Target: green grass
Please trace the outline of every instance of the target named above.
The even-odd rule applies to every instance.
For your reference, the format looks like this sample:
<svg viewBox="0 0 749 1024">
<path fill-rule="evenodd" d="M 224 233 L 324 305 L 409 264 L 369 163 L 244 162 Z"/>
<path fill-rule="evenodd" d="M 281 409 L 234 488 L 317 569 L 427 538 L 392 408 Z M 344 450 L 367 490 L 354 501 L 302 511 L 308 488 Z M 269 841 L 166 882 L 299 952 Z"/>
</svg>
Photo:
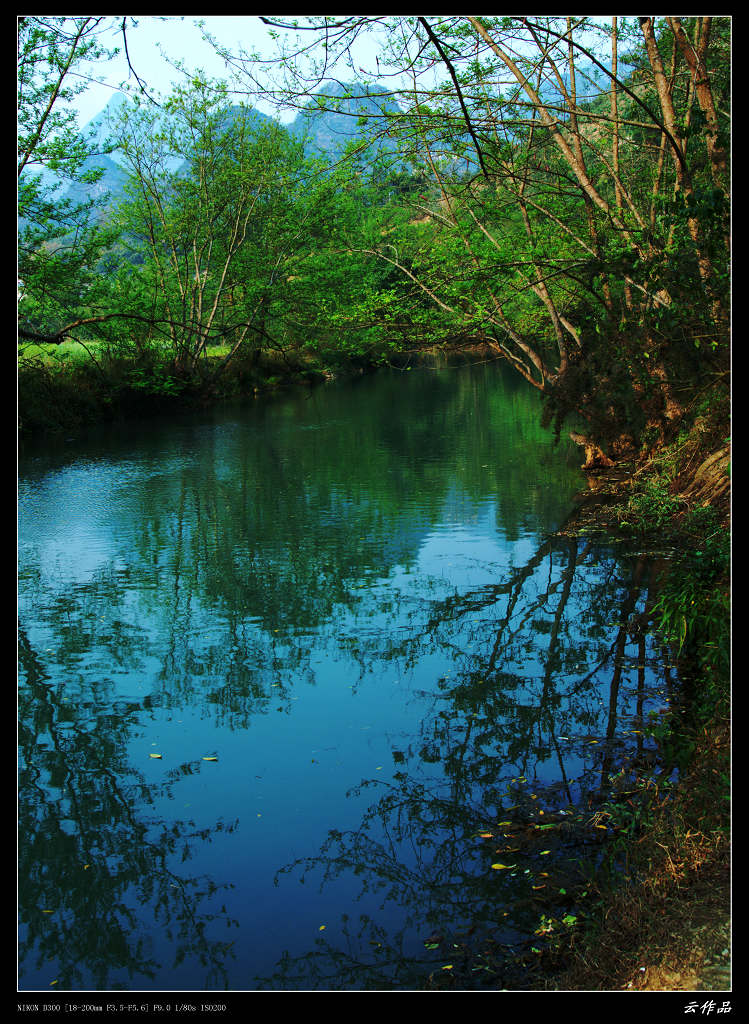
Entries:
<svg viewBox="0 0 749 1024">
<path fill-rule="evenodd" d="M 98 358 L 103 354 L 105 347 L 102 342 L 90 342 L 85 344 L 75 341 L 67 341 L 58 345 L 54 344 L 39 344 L 35 343 L 19 344 L 18 349 L 19 365 L 26 361 L 39 361 L 51 367 L 62 364 L 79 364 L 91 361 L 91 357 Z"/>
</svg>

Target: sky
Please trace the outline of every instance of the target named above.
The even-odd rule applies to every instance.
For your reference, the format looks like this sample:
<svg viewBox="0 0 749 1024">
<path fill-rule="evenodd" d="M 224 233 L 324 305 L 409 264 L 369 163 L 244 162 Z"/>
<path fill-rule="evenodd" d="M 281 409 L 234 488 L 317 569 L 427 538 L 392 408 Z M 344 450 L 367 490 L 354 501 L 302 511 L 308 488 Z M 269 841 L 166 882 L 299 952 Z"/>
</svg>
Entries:
<svg viewBox="0 0 749 1024">
<path fill-rule="evenodd" d="M 228 79 L 230 73 L 211 45 L 204 40 L 196 23 L 199 19 L 211 35 L 234 52 L 242 48 L 247 51 L 255 50 L 270 57 L 276 50 L 268 29 L 257 16 L 192 16 L 159 18 L 150 16 L 139 16 L 136 27 L 127 27 L 127 45 L 131 64 L 148 89 L 163 94 L 168 93 L 173 82 L 180 81 L 180 74 L 169 61 L 182 61 L 192 70 L 202 69 L 211 77 Z M 120 55 L 108 62 L 97 62 L 89 67 L 90 74 L 103 79 L 103 84 L 91 83 L 85 93 L 80 94 L 75 101 L 81 127 L 101 111 L 122 83 L 128 83 L 131 90 L 137 90 L 138 85 L 128 66 L 122 43 L 122 35 L 118 27 L 111 35 L 101 38 L 104 45 L 120 47 Z M 374 43 L 362 49 L 362 60 L 374 65 Z M 253 100 L 253 104 L 272 114 L 271 108 Z M 280 118 L 286 120 L 293 118 L 293 111 Z"/>
</svg>

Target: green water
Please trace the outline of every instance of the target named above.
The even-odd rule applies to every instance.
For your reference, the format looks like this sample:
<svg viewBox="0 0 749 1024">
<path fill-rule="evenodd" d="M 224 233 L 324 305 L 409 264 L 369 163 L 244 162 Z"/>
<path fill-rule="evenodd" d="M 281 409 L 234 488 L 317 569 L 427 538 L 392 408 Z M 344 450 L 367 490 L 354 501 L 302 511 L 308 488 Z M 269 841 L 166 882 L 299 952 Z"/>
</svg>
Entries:
<svg viewBox="0 0 749 1024">
<path fill-rule="evenodd" d="M 19 988 L 25 990 L 201 990 L 409 988 L 449 961 L 451 939 L 470 925 L 511 942 L 532 935 L 543 909 L 537 895 L 564 858 L 551 829 L 547 849 L 514 850 L 500 822 L 522 823 L 589 804 L 614 772 L 644 752 L 642 722 L 668 699 L 669 669 L 635 624 L 648 596 L 643 565 L 608 548 L 554 535 L 583 485 L 578 448 L 558 446 L 539 425 L 539 398 L 496 364 L 388 373 L 182 418 L 109 427 L 92 437 L 23 453 L 19 484 Z"/>
</svg>

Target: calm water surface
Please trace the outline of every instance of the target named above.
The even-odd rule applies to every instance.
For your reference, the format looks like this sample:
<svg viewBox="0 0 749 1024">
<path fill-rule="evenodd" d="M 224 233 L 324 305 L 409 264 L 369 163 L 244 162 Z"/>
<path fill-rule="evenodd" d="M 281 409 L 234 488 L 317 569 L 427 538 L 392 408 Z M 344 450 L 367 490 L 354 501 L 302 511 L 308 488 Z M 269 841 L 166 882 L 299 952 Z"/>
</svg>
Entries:
<svg viewBox="0 0 749 1024">
<path fill-rule="evenodd" d="M 565 879 L 560 828 L 541 831 L 542 845 L 522 842 L 529 822 L 554 822 L 591 803 L 617 773 L 648 754 L 641 725 L 669 700 L 670 670 L 637 624 L 648 599 L 647 567 L 608 548 L 555 534 L 582 486 L 579 449 L 554 445 L 539 425 L 539 399 L 496 365 L 386 374 L 191 417 L 111 428 L 92 439 L 23 454 L 19 488 L 20 756 L 19 779 L 20 989 L 200 990 L 403 988 L 450 961 L 451 940 L 470 924 L 510 941 L 532 935 L 542 912 L 541 889 Z"/>
</svg>

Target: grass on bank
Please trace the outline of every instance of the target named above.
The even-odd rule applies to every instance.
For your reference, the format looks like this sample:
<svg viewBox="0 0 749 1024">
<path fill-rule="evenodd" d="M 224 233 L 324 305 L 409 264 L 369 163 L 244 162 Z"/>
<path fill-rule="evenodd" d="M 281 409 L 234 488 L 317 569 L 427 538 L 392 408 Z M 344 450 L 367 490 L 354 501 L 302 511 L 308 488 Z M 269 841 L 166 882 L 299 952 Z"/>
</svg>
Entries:
<svg viewBox="0 0 749 1024">
<path fill-rule="evenodd" d="M 334 356 L 312 350 L 238 352 L 225 368 L 221 365 L 230 352 L 229 346 L 212 346 L 200 361 L 196 372 L 188 377 L 181 376 L 174 368 L 170 350 L 151 348 L 146 352 L 117 352 L 101 342 L 81 342 L 67 341 L 60 344 L 24 344 L 18 348 L 18 392 L 19 430 L 22 437 L 40 434 L 68 432 L 120 416 L 189 408 L 191 404 L 228 397 L 248 396 L 289 383 L 314 383 L 327 378 L 336 367 Z"/>
</svg>

